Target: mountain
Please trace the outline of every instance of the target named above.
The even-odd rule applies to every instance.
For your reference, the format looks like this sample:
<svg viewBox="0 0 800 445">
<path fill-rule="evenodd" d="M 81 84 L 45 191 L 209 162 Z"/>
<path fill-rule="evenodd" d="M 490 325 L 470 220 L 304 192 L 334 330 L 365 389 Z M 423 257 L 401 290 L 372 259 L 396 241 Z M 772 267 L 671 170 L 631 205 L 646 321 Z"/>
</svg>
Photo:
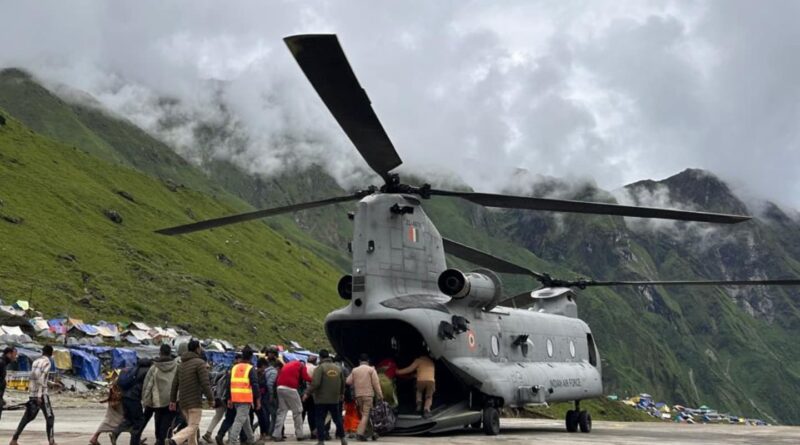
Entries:
<svg viewBox="0 0 800 445">
<path fill-rule="evenodd" d="M 345 192 L 321 167 L 289 169 L 270 177 L 248 173 L 228 161 L 210 158 L 197 165 L 182 160 L 168 145 L 84 99 L 77 103 L 53 94 L 25 73 L 15 70 L 0 72 L 0 107 L 12 123 L 0 147 L 4 169 L 21 168 L 8 159 L 23 160 L 25 180 L 12 195 L 0 187 L 1 214 L 23 220 L 22 225 L 0 221 L 2 247 L 21 240 L 11 233 L 35 222 L 51 229 L 25 239 L 32 247 L 18 249 L 0 264 L 0 293 L 31 296 L 39 307 L 52 295 L 55 303 L 47 308 L 62 311 L 66 308 L 111 318 L 163 317 L 201 326 L 205 332 L 242 338 L 241 326 L 258 326 L 251 338 L 272 340 L 280 335 L 320 342 L 322 315 L 337 305 L 334 283 L 349 266 L 346 252 L 350 223 L 345 216 L 347 205 L 309 211 L 175 239 L 162 239 L 152 246 L 149 229 L 255 207 L 266 207 L 337 195 Z M 788 423 L 800 423 L 800 409 L 794 397 L 800 389 L 800 347 L 797 343 L 800 297 L 796 288 L 706 288 L 649 286 L 638 288 L 598 288 L 579 291 L 579 313 L 592 327 L 603 357 L 605 391 L 625 395 L 646 391 L 664 400 L 691 405 L 707 404 L 721 410 Z M 595 216 L 490 210 L 462 201 L 434 197 L 424 207 L 443 235 L 555 276 L 607 279 L 777 278 L 800 275 L 800 224 L 792 213 L 768 202 L 754 221 L 728 227 Z M 688 170 L 661 181 L 640 181 L 612 193 L 589 184 L 572 184 L 556 179 L 518 179 L 516 193 L 611 202 L 617 201 L 740 213 L 752 212 L 723 181 L 706 171 Z M 521 292 L 537 285 L 526 278 L 503 275 L 507 295 Z M 61 168 L 50 168 L 44 147 L 78 155 L 57 159 Z M 165 303 L 180 292 L 193 298 L 188 312 Z M 219 129 L 199 126 L 209 146 L 227 136 Z M 167 288 L 143 283 L 137 268 L 140 262 Z M 114 208 L 124 217 L 121 225 L 110 223 L 101 210 Z M 136 298 L 149 292 L 156 294 L 158 310 Z M 106 303 L 84 296 L 95 282 Z M 16 137 L 35 149 L 11 152 Z M 231 319 L 260 310 L 265 313 L 232 325 Z M 86 266 L 79 263 L 96 255 L 105 260 Z M 136 204 L 114 194 L 121 189 L 131 194 Z M 468 269 L 473 266 L 449 257 L 452 266 Z M 112 253 L 100 254 L 88 249 L 95 243 Z M 119 248 L 117 234 L 136 248 Z M 85 286 L 78 270 L 92 275 Z M 78 261 L 52 258 L 71 253 Z M 193 284 L 209 277 L 215 286 Z M 84 181 L 99 182 L 96 187 L 79 187 Z M 31 262 L 22 268 L 14 262 L 26 261 L 32 251 Z M 97 307 L 83 310 L 84 298 Z M 33 195 L 22 192 L 37 188 L 45 192 Z M 234 266 L 215 256 L 221 252 Z M 65 234 L 81 237 L 72 243 Z M 147 261 L 134 252 L 147 252 Z"/>
</svg>

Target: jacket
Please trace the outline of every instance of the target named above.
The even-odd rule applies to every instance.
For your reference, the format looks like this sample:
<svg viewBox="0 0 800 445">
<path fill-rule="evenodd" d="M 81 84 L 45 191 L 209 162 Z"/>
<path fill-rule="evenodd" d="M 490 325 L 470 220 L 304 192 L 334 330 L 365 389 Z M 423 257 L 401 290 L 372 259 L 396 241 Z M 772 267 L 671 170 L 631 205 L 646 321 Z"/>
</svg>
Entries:
<svg viewBox="0 0 800 445">
<path fill-rule="evenodd" d="M 285 364 L 278 374 L 276 381 L 276 385 L 297 389 L 299 388 L 301 379 L 307 382 L 311 382 L 311 377 L 309 376 L 304 363 L 298 360 L 296 360 Z"/>
<path fill-rule="evenodd" d="M 6 381 L 7 369 L 9 363 L 8 362 L 5 356 L 0 356 L 0 408 L 2 408 L 2 402 L 7 385 Z"/>
<path fill-rule="evenodd" d="M 426 356 L 421 356 L 416 359 L 407 367 L 397 371 L 397 375 L 405 375 L 416 371 L 416 377 L 417 381 L 434 382 L 435 380 L 435 366 L 432 360 Z"/>
<path fill-rule="evenodd" d="M 316 404 L 336 404 L 340 402 L 343 396 L 345 388 L 345 379 L 342 370 L 338 365 L 334 364 L 330 358 L 322 359 L 320 364 L 314 370 L 311 383 L 306 393 L 312 395 Z"/>
<path fill-rule="evenodd" d="M 269 366 L 265 371 L 264 375 L 265 385 L 265 391 L 271 398 L 276 390 L 277 385 L 276 385 L 278 374 L 278 369 L 273 366 Z"/>
<path fill-rule="evenodd" d="M 148 373 L 152 363 L 152 361 L 147 359 L 141 359 L 136 367 L 131 370 L 125 372 L 133 372 L 134 374 L 133 379 L 120 379 L 120 387 L 123 391 L 123 398 L 126 399 L 140 401 L 142 400 L 142 394 L 145 378 Z"/>
<path fill-rule="evenodd" d="M 378 398 L 383 398 L 378 376 L 375 368 L 366 363 L 362 363 L 361 365 L 353 369 L 346 382 L 349 385 L 353 385 L 355 397 L 373 397 L 377 395 Z"/>
<path fill-rule="evenodd" d="M 143 405 L 152 408 L 161 408 L 166 407 L 170 404 L 170 399 L 172 384 L 178 368 L 177 360 L 170 358 L 157 358 L 149 369 L 144 380 L 142 399 Z"/>
<path fill-rule="evenodd" d="M 204 360 L 196 352 L 187 352 L 181 355 L 181 362 L 178 366 L 177 372 L 173 381 L 170 399 L 171 402 L 180 402 L 181 408 L 183 410 L 202 408 L 202 400 L 203 394 L 210 401 L 214 401 L 214 396 L 211 390 L 209 378 L 209 373 Z"/>
<path fill-rule="evenodd" d="M 252 399 L 253 399 L 251 403 L 255 403 L 255 401 L 260 399 L 260 391 L 258 382 L 257 371 L 256 367 L 251 367 L 251 368 L 248 374 L 248 380 L 250 384 L 250 388 L 252 393 Z M 228 383 L 228 394 L 231 398 L 231 376 L 233 372 L 233 366 L 231 372 L 227 377 Z M 235 367 L 238 363 L 233 365 Z"/>
</svg>

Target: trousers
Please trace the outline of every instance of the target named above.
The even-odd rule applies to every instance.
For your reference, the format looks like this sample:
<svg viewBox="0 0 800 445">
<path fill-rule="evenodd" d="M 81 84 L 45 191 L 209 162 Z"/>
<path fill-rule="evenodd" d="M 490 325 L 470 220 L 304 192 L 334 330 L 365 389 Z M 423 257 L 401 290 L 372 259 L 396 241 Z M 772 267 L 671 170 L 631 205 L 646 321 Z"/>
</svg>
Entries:
<svg viewBox="0 0 800 445">
<path fill-rule="evenodd" d="M 44 395 L 40 400 L 36 398 L 30 398 L 26 404 L 26 408 L 24 413 L 13 436 L 13 440 L 18 440 L 28 423 L 29 423 L 35 419 L 40 411 L 42 411 L 44 415 L 46 424 L 46 433 L 49 443 L 54 443 L 54 415 L 48 394 Z"/>
</svg>

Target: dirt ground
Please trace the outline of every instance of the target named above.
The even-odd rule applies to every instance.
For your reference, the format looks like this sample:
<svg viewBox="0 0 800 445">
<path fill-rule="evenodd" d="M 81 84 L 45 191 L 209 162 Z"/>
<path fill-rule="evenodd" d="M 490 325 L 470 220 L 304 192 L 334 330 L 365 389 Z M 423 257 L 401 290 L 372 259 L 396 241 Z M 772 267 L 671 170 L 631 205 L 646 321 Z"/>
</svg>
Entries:
<svg viewBox="0 0 800 445">
<path fill-rule="evenodd" d="M 501 435 L 490 439 L 493 443 L 516 444 L 568 444 L 598 443 L 631 444 L 653 443 L 662 444 L 800 444 L 800 427 L 771 426 L 763 427 L 736 425 L 694 425 L 654 422 L 595 422 L 593 432 L 589 434 L 565 433 L 562 421 L 521 419 L 502 419 L 501 424 Z M 104 415 L 104 406 L 94 402 L 92 398 L 52 396 L 56 420 L 55 428 L 57 442 L 61 445 L 87 445 L 89 439 Z M 480 445 L 486 443 L 488 437 L 479 432 L 466 430 L 453 433 L 420 437 L 383 437 L 378 442 L 385 444 L 467 444 Z M 40 417 L 30 424 L 20 440 L 21 445 L 45 445 L 44 420 Z M 8 443 L 23 411 L 5 411 L 0 422 L 0 445 Z M 151 422 L 144 435 L 149 445 L 155 444 Z M 205 411 L 202 422 L 203 432 L 212 415 L 212 411 Z M 286 429 L 289 444 L 294 441 L 292 426 L 287 422 Z M 10 403 L 22 400 L 21 395 L 12 395 Z M 128 435 L 120 437 L 120 444 L 128 444 Z M 104 444 L 110 443 L 107 435 L 102 435 L 100 441 Z"/>
</svg>

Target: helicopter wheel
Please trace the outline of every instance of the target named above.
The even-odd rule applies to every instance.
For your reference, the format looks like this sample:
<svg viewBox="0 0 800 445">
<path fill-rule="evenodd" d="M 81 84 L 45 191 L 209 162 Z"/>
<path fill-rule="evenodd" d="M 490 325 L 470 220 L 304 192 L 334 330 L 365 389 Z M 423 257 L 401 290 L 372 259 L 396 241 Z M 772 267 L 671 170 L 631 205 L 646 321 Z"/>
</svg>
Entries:
<svg viewBox="0 0 800 445">
<path fill-rule="evenodd" d="M 469 425 L 470 427 L 471 428 L 476 430 L 481 429 L 482 425 L 482 421 L 480 420 L 477 421 Z"/>
<path fill-rule="evenodd" d="M 498 409 L 494 407 L 487 407 L 483 409 L 482 422 L 483 426 L 483 430 L 486 435 L 494 436 L 500 434 L 500 415 Z"/>
<path fill-rule="evenodd" d="M 579 412 L 574 410 L 568 410 L 566 414 L 566 428 L 567 432 L 574 433 L 572 432 L 577 432 L 579 424 Z"/>
<path fill-rule="evenodd" d="M 582 433 L 590 433 L 592 428 L 592 423 L 591 416 L 588 411 L 584 411 L 579 412 L 577 416 L 579 428 Z"/>
</svg>

